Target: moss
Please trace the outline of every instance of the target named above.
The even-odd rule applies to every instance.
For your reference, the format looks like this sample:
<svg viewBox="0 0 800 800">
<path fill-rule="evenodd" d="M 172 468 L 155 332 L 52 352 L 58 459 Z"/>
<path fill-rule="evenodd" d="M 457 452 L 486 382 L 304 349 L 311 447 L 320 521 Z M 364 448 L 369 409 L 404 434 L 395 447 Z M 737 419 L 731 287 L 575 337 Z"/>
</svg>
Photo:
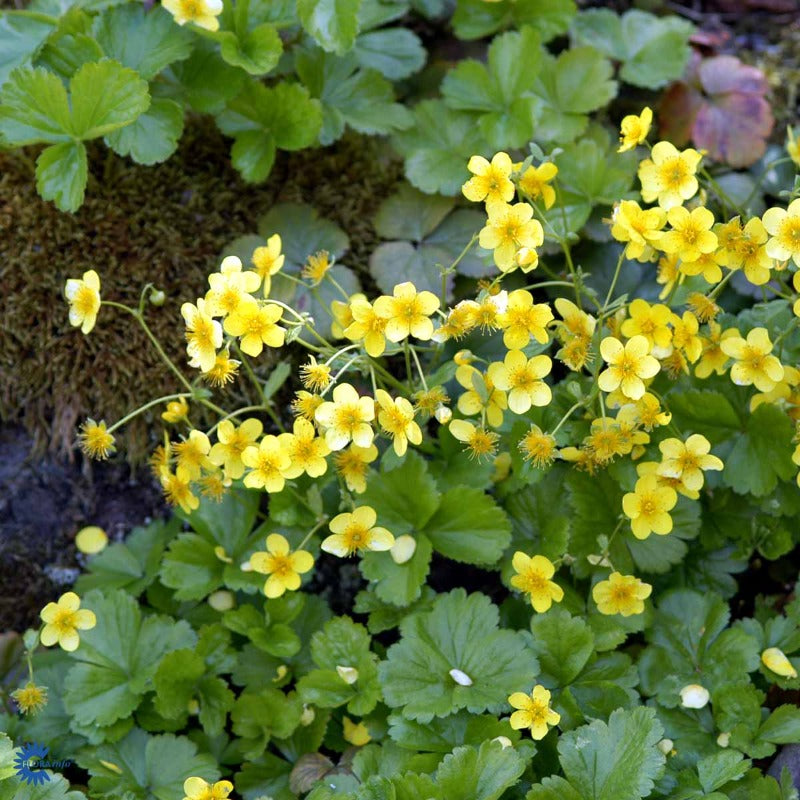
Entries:
<svg viewBox="0 0 800 800">
<path fill-rule="evenodd" d="M 86 415 L 113 421 L 147 398 L 176 388 L 133 320 L 110 309 L 102 309 L 94 332 L 86 338 L 69 326 L 62 292 L 65 280 L 93 268 L 101 275 L 103 298 L 134 304 L 144 283 L 152 282 L 168 294 L 164 307 L 148 309 L 148 320 L 178 364 L 185 361 L 179 305 L 205 292 L 207 275 L 216 266 L 220 250 L 234 237 L 255 231 L 257 218 L 277 201 L 306 201 L 346 229 L 353 245 L 347 263 L 364 270 L 375 238 L 370 219 L 377 203 L 388 194 L 400 174 L 397 162 L 380 160 L 377 141 L 353 137 L 332 148 L 281 156 L 266 185 L 255 187 L 244 184 L 229 163 L 229 145 L 209 119 L 191 119 L 177 154 L 164 164 L 148 168 L 111 156 L 98 144 L 90 152 L 90 182 L 84 206 L 74 215 L 63 214 L 36 195 L 31 165 L 34 152 L 0 154 L 0 284 L 3 288 L 3 325 L 0 334 L 0 418 L 20 422 L 34 434 L 36 451 L 74 452 L 76 426 Z M 150 446 L 147 420 L 139 420 L 126 429 L 122 441 L 132 462 L 142 460 Z"/>
</svg>

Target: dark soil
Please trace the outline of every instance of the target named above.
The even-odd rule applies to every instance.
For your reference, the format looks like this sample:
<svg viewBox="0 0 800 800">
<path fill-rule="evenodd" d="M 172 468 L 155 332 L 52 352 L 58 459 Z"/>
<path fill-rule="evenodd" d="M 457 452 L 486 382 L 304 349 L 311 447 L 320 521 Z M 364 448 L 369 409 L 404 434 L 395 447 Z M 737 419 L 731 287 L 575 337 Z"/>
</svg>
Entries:
<svg viewBox="0 0 800 800">
<path fill-rule="evenodd" d="M 100 525 L 112 540 L 120 540 L 131 528 L 167 511 L 160 493 L 148 473 L 136 478 L 124 463 L 71 463 L 51 457 L 28 460 L 33 440 L 20 426 L 0 426 L 0 633 L 10 630 L 22 631 L 37 624 L 39 610 L 49 601 L 57 599 L 76 578 L 84 558 L 74 548 L 74 535 L 85 525 Z"/>
</svg>

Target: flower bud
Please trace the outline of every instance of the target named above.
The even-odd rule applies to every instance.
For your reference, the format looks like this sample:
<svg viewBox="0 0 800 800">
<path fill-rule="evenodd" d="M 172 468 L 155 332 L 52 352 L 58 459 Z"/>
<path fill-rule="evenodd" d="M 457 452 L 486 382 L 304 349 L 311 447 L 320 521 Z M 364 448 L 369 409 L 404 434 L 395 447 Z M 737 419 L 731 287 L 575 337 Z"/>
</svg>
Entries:
<svg viewBox="0 0 800 800">
<path fill-rule="evenodd" d="M 336 665 L 336 671 L 341 679 L 346 683 L 352 685 L 358 680 L 359 674 L 358 670 L 355 667 Z"/>
<path fill-rule="evenodd" d="M 453 360 L 457 365 L 461 366 L 470 364 L 475 359 L 471 351 L 465 349 L 459 351 L 454 355 Z"/>
<path fill-rule="evenodd" d="M 300 717 L 300 724 L 305 727 L 306 727 L 313 723 L 316 715 L 314 708 L 306 705 L 303 705 L 303 710 Z"/>
<path fill-rule="evenodd" d="M 694 709 L 700 709 L 704 707 L 708 704 L 710 697 L 708 690 L 699 684 L 691 684 L 681 688 L 680 693 L 682 707 Z"/>
<path fill-rule="evenodd" d="M 209 595 L 207 602 L 213 609 L 219 612 L 229 611 L 235 607 L 235 597 L 232 592 L 225 590 L 220 590 Z"/>
<path fill-rule="evenodd" d="M 104 530 L 97 526 L 86 526 L 77 533 L 75 540 L 75 545 L 80 552 L 89 555 L 93 555 L 102 551 L 108 545 L 108 537 Z"/>
<path fill-rule="evenodd" d="M 396 564 L 401 565 L 409 561 L 413 556 L 416 550 L 417 545 L 416 540 L 411 536 L 406 534 L 397 537 L 394 544 L 390 550 L 391 557 Z"/>
<path fill-rule="evenodd" d="M 454 668 L 449 671 L 450 675 L 456 683 L 462 686 L 471 686 L 473 683 L 472 679 L 464 672 L 461 669 Z"/>
<path fill-rule="evenodd" d="M 508 737 L 502 736 L 497 736 L 490 741 L 495 742 L 501 744 L 502 750 L 512 746 L 512 742 Z"/>
<path fill-rule="evenodd" d="M 153 305 L 158 307 L 163 306 L 166 298 L 165 292 L 162 290 L 152 289 L 149 295 L 149 302 Z"/>
<path fill-rule="evenodd" d="M 793 679 L 798 677 L 797 671 L 782 650 L 776 647 L 772 647 L 763 651 L 761 658 L 763 664 L 771 671 L 780 676 Z"/>
<path fill-rule="evenodd" d="M 662 754 L 666 756 L 670 754 L 673 750 L 674 744 L 673 740 L 668 738 L 664 738 L 659 741 L 656 745 L 659 750 Z"/>
<path fill-rule="evenodd" d="M 718 736 L 716 741 L 718 745 L 723 748 L 727 748 L 729 745 L 731 736 L 730 732 L 721 732 Z"/>
<path fill-rule="evenodd" d="M 232 255 L 224 257 L 220 265 L 220 272 L 227 270 L 237 271 L 241 269 L 242 265 L 241 259 L 238 256 Z"/>
<path fill-rule="evenodd" d="M 188 701 L 187 706 L 187 710 L 190 715 L 196 715 L 199 713 L 200 707 L 198 700 L 193 698 Z"/>
<path fill-rule="evenodd" d="M 439 405 L 435 410 L 434 415 L 436 419 L 440 424 L 445 425 L 451 421 L 453 415 L 451 409 L 444 405 Z"/>
</svg>

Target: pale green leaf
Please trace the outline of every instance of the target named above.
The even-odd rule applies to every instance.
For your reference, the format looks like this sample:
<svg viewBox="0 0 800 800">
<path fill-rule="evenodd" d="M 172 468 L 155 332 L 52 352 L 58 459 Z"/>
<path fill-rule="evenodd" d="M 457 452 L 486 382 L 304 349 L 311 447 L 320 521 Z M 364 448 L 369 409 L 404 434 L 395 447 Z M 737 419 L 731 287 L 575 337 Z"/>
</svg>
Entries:
<svg viewBox="0 0 800 800">
<path fill-rule="evenodd" d="M 43 68 L 18 68 L 11 73 L 7 81 L 0 90 L 0 137 L 13 147 L 42 142 L 52 143 L 70 141 L 71 133 L 70 110 L 66 91 L 59 77 Z"/>
<path fill-rule="evenodd" d="M 81 141 L 71 141 L 52 145 L 44 149 L 39 155 L 36 162 L 36 184 L 38 193 L 44 200 L 52 200 L 61 211 L 75 212 L 83 202 L 88 173 L 86 149 Z"/>
<path fill-rule="evenodd" d="M 265 75 L 276 67 L 283 51 L 282 41 L 275 27 L 267 22 L 239 35 L 231 31 L 220 31 L 214 35 L 220 43 L 220 52 L 224 61 L 233 66 L 242 68 L 251 75 Z"/>
<path fill-rule="evenodd" d="M 118 155 L 129 156 L 137 163 L 151 165 L 165 161 L 176 151 L 184 126 L 184 110 L 178 103 L 166 98 L 154 98 L 148 110 L 139 116 L 133 123 L 111 133 L 104 140 Z"/>
<path fill-rule="evenodd" d="M 15 68 L 28 64 L 44 42 L 53 30 L 53 24 L 48 21 L 27 17 L 2 14 L 0 18 L 0 88 Z"/>
<path fill-rule="evenodd" d="M 505 748 L 498 742 L 486 741 L 477 749 L 473 747 L 459 747 L 443 759 L 436 773 L 436 781 L 447 800 L 498 800 L 505 790 L 515 785 L 525 769 L 525 760 L 511 747 Z"/>
<path fill-rule="evenodd" d="M 421 69 L 426 59 L 426 51 L 418 36 L 412 31 L 406 28 L 390 28 L 362 34 L 356 40 L 353 52 L 360 65 L 365 68 L 377 70 L 386 78 L 395 81 L 407 78 Z"/>
<path fill-rule="evenodd" d="M 565 687 L 576 679 L 586 665 L 594 650 L 594 636 L 589 626 L 581 618 L 572 616 L 565 610 L 554 606 L 546 613 L 533 615 L 530 626 L 533 637 L 531 646 L 539 659 L 543 679 L 552 682 L 553 686 Z"/>
<path fill-rule="evenodd" d="M 361 0 L 298 0 L 297 7 L 299 18 L 305 30 L 327 51 L 342 55 L 353 47 L 359 28 L 358 16 Z"/>
<path fill-rule="evenodd" d="M 362 558 L 359 565 L 361 573 L 371 584 L 371 588 L 382 601 L 399 606 L 406 606 L 419 598 L 429 571 L 432 552 L 430 540 L 423 534 L 415 535 L 416 547 L 412 558 L 402 564 L 397 564 L 389 552 L 368 552 Z"/>
</svg>

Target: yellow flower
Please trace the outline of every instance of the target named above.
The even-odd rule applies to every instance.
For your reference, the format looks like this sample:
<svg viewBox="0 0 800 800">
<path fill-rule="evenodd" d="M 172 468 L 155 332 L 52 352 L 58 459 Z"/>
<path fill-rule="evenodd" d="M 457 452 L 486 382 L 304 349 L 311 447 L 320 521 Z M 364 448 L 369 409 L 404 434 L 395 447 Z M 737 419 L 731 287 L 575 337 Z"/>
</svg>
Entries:
<svg viewBox="0 0 800 800">
<path fill-rule="evenodd" d="M 69 653 L 76 650 L 80 643 L 78 630 L 89 630 L 95 627 L 97 622 L 95 614 L 89 610 L 80 608 L 81 600 L 75 592 L 67 592 L 60 597 L 57 603 L 49 602 L 39 614 L 45 624 L 42 629 L 40 638 L 43 645 L 48 647 L 58 643 L 61 648 Z"/>
<path fill-rule="evenodd" d="M 189 411 L 189 404 L 183 396 L 179 398 L 168 402 L 166 406 L 166 410 L 161 414 L 161 418 L 165 421 L 172 424 L 176 424 L 186 419 Z"/>
<path fill-rule="evenodd" d="M 506 309 L 500 316 L 499 323 L 504 330 L 503 343 L 510 350 L 514 349 L 521 350 L 527 346 L 532 336 L 541 345 L 550 341 L 546 327 L 554 318 L 551 309 L 546 303 L 534 304 L 532 295 L 524 289 L 513 290 L 508 295 Z"/>
<path fill-rule="evenodd" d="M 669 438 L 659 443 L 659 448 L 662 454 L 662 461 L 657 470 L 657 474 L 669 478 L 679 479 L 684 487 L 690 491 L 698 491 L 703 485 L 704 480 L 703 471 L 712 470 L 719 470 L 723 469 L 723 463 L 718 457 L 709 454 L 711 445 L 705 437 L 699 434 L 690 435 L 685 443 L 676 438 Z"/>
<path fill-rule="evenodd" d="M 274 303 L 267 303 L 261 307 L 255 302 L 249 301 L 241 304 L 236 312 L 227 317 L 224 323 L 224 328 L 226 332 L 233 336 L 241 337 L 240 345 L 243 352 L 254 357 L 260 355 L 264 344 L 274 348 L 281 347 L 285 340 L 285 330 L 276 324 L 282 317 L 282 308 Z"/>
<path fill-rule="evenodd" d="M 470 456 L 479 460 L 494 456 L 499 438 L 498 435 L 481 427 L 477 427 L 466 420 L 452 420 L 449 424 L 448 429 L 455 438 L 465 444 Z"/>
<path fill-rule="evenodd" d="M 715 319 L 722 309 L 709 297 L 699 292 L 694 292 L 687 297 L 687 303 L 691 311 L 701 323 L 708 322 Z"/>
<path fill-rule="evenodd" d="M 75 540 L 75 544 L 79 552 L 88 555 L 93 555 L 99 553 L 107 547 L 108 543 L 108 536 L 104 530 L 98 526 L 88 526 L 81 529 L 76 535 Z"/>
<path fill-rule="evenodd" d="M 728 357 L 721 349 L 721 341 L 726 338 L 739 337 L 739 331 L 735 329 L 728 329 L 723 332 L 719 323 L 712 321 L 709 324 L 709 335 L 701 338 L 703 345 L 703 350 L 700 360 L 695 369 L 695 375 L 702 379 L 709 377 L 713 372 L 719 375 L 725 374 Z"/>
<path fill-rule="evenodd" d="M 658 399 L 650 393 L 647 393 L 635 403 L 635 415 L 638 422 L 644 429 L 649 431 L 658 426 L 663 426 L 669 424 L 671 417 L 671 413 L 662 410 Z"/>
<path fill-rule="evenodd" d="M 652 246 L 661 240 L 667 216 L 665 210 L 658 208 L 642 209 L 636 201 L 624 200 L 615 206 L 612 218 L 611 234 L 618 242 L 627 242 L 625 253 L 626 258 L 644 261 L 649 260 L 654 251 Z"/>
<path fill-rule="evenodd" d="M 384 390 L 378 389 L 375 395 L 375 399 L 379 407 L 378 416 L 378 421 L 385 433 L 392 437 L 395 453 L 399 456 L 405 455 L 408 442 L 418 446 L 422 440 L 422 433 L 420 427 L 414 420 L 414 407 L 407 399 L 400 397 L 394 399 Z"/>
<path fill-rule="evenodd" d="M 317 286 L 322 281 L 332 265 L 329 252 L 326 250 L 322 250 L 310 255 L 309 255 L 301 272 L 301 276 L 311 281 L 312 286 Z"/>
<path fill-rule="evenodd" d="M 330 385 L 331 379 L 331 367 L 327 364 L 319 364 L 314 356 L 310 355 L 308 363 L 300 366 L 300 377 L 304 387 L 314 392 L 324 390 Z"/>
<path fill-rule="evenodd" d="M 751 330 L 745 340 L 740 336 L 731 336 L 723 339 L 720 343 L 721 350 L 736 362 L 731 368 L 731 378 L 734 383 L 741 386 L 754 385 L 760 392 L 769 392 L 783 379 L 784 369 L 779 360 L 771 354 L 772 346 L 767 330 L 760 327 Z"/>
<path fill-rule="evenodd" d="M 231 420 L 222 420 L 217 427 L 217 443 L 210 449 L 209 458 L 213 464 L 224 468 L 225 477 L 234 480 L 240 479 L 244 474 L 245 466 L 242 460 L 242 454 L 247 447 L 254 445 L 263 432 L 263 425 L 258 419 L 248 418 L 237 428 Z"/>
<path fill-rule="evenodd" d="M 192 429 L 187 440 L 172 444 L 177 464 L 176 473 L 185 480 L 195 480 L 199 478 L 203 470 L 212 471 L 214 465 L 208 457 L 211 447 L 210 441 L 205 433 Z"/>
<path fill-rule="evenodd" d="M 669 326 L 673 319 L 673 314 L 667 306 L 662 304 L 650 304 L 641 298 L 637 298 L 631 302 L 628 309 L 629 317 L 622 323 L 620 331 L 625 337 L 644 336 L 657 355 L 667 355 L 671 350 L 672 331 Z"/>
<path fill-rule="evenodd" d="M 536 685 L 530 696 L 521 692 L 514 692 L 508 699 L 509 704 L 517 710 L 510 716 L 510 726 L 517 731 L 529 727 L 533 740 L 540 740 L 545 737 L 550 726 L 558 725 L 561 718 L 559 714 L 550 708 L 551 693 L 541 685 Z"/>
<path fill-rule="evenodd" d="M 325 430 L 325 440 L 332 451 L 342 450 L 351 440 L 360 447 L 370 447 L 374 434 L 371 424 L 375 417 L 374 402 L 371 397 L 360 397 L 352 385 L 344 383 L 336 386 L 333 390 L 333 401 L 324 401 L 315 412 L 315 419 Z"/>
<path fill-rule="evenodd" d="M 450 403 L 450 399 L 445 389 L 441 386 L 434 386 L 427 389 L 418 391 L 414 396 L 415 404 L 415 410 L 419 413 L 427 417 L 433 417 L 440 408 Z"/>
<path fill-rule="evenodd" d="M 217 782 L 212 785 L 199 777 L 190 777 L 184 781 L 183 790 L 186 796 L 182 800 L 226 800 L 234 788 L 232 783 L 228 781 L 221 781 Z"/>
<path fill-rule="evenodd" d="M 267 245 L 258 247 L 253 252 L 251 260 L 256 272 L 263 281 L 263 296 L 267 297 L 271 289 L 271 278 L 284 266 L 285 256 L 281 254 L 282 244 L 280 234 L 273 234 L 267 241 Z"/>
<path fill-rule="evenodd" d="M 101 305 L 99 276 L 93 269 L 84 273 L 82 279 L 67 279 L 65 286 L 65 296 L 69 303 L 69 320 L 71 325 L 75 327 L 80 326 L 83 334 L 89 334 L 96 324 L 97 315 Z"/>
<path fill-rule="evenodd" d="M 544 468 L 552 464 L 557 454 L 555 438 L 551 435 L 543 432 L 539 426 L 533 424 L 517 445 L 523 456 L 524 460 L 530 461 L 538 468 Z"/>
<path fill-rule="evenodd" d="M 218 388 L 223 387 L 234 380 L 241 362 L 230 358 L 228 349 L 217 353 L 214 365 L 202 377 L 206 380 L 213 386 Z"/>
<path fill-rule="evenodd" d="M 552 398 L 550 387 L 541 379 L 551 372 L 552 360 L 547 355 L 538 355 L 528 359 L 522 350 L 512 350 L 507 353 L 503 362 L 494 362 L 488 367 L 487 378 L 492 384 L 502 391 L 508 391 L 508 406 L 514 413 L 524 414 L 533 406 L 541 407 L 549 404 Z"/>
<path fill-rule="evenodd" d="M 753 284 L 759 286 L 768 283 L 771 275 L 770 271 L 774 264 L 773 258 L 768 254 L 766 245 L 768 238 L 768 234 L 761 220 L 756 217 L 748 221 L 743 230 L 741 239 L 737 247 L 737 254 L 739 258 L 739 265 L 743 270 L 748 281 Z M 800 225 L 798 225 L 798 234 L 800 237 Z"/>
<path fill-rule="evenodd" d="M 800 397 L 797 388 L 800 383 L 800 370 L 787 364 L 784 368 L 784 376 L 770 392 L 754 394 L 750 399 L 750 409 L 751 413 L 763 403 L 769 403 L 788 406 L 787 411 L 792 418 L 797 420 L 797 407 L 800 402 Z"/>
<path fill-rule="evenodd" d="M 283 471 L 286 478 L 293 479 L 305 473 L 311 477 L 319 477 L 327 471 L 327 464 L 325 457 L 330 454 L 330 449 L 325 439 L 316 436 L 316 429 L 311 422 L 301 417 L 295 420 L 292 433 L 279 434 L 278 439 L 291 461 L 291 466 Z"/>
<path fill-rule="evenodd" d="M 697 259 L 690 261 L 681 261 L 677 267 L 677 272 L 680 280 L 684 276 L 692 276 L 701 275 L 706 282 L 710 284 L 717 284 L 722 278 L 722 271 L 720 268 L 720 249 L 713 250 L 715 251 L 700 254 Z M 676 265 L 678 261 L 679 253 L 673 253 L 670 261 Z M 667 296 L 663 293 L 660 297 Z M 666 259 L 661 259 L 660 263 Z M 671 291 L 672 286 L 668 287 Z"/>
<path fill-rule="evenodd" d="M 359 747 L 366 745 L 372 740 L 367 727 L 363 721 L 356 724 L 350 720 L 347 716 L 343 716 L 343 738 L 350 744 L 354 746 Z"/>
<path fill-rule="evenodd" d="M 100 460 L 106 460 L 116 449 L 114 436 L 107 430 L 105 421 L 96 422 L 90 418 L 82 424 L 78 438 L 79 446 L 83 453 L 93 459 Z"/>
<path fill-rule="evenodd" d="M 629 436 L 624 434 L 617 422 L 606 417 L 593 420 L 590 435 L 586 437 L 584 444 L 586 448 L 591 454 L 594 462 L 599 465 L 605 465 L 618 455 L 622 455 L 630 452 L 632 448 L 632 442 Z"/>
<path fill-rule="evenodd" d="M 558 325 L 563 335 L 567 335 L 585 339 L 589 339 L 593 336 L 596 324 L 596 320 L 577 306 L 572 302 L 565 298 L 558 298 L 553 302 L 557 311 L 562 318 L 563 322 Z"/>
<path fill-rule="evenodd" d="M 285 473 L 291 465 L 290 457 L 277 437 L 273 435 L 265 435 L 257 446 L 253 445 L 246 447 L 242 454 L 242 463 L 251 470 L 244 476 L 244 485 L 249 488 L 261 488 L 270 493 L 280 492 L 285 486 Z"/>
<path fill-rule="evenodd" d="M 791 662 L 783 652 L 778 647 L 771 647 L 764 650 L 761 655 L 761 661 L 769 670 L 780 676 L 793 679 L 798 677 L 797 671 Z"/>
<path fill-rule="evenodd" d="M 698 183 L 695 174 L 702 156 L 697 150 L 689 149 L 680 152 L 669 142 L 661 141 L 654 145 L 651 153 L 652 159 L 646 159 L 639 164 L 638 175 L 642 186 L 641 195 L 645 202 L 650 203 L 657 201 L 663 209 L 668 210 L 681 204 L 695 195 L 698 190 Z"/>
<path fill-rule="evenodd" d="M 208 310 L 204 298 L 199 298 L 196 306 L 187 302 L 182 305 L 181 310 L 186 326 L 187 353 L 190 359 L 191 366 L 200 368 L 202 372 L 207 373 L 215 366 L 217 358 L 216 350 L 221 346 L 223 337 L 222 327 L 218 321 L 214 320 Z"/>
<path fill-rule="evenodd" d="M 163 491 L 168 502 L 174 506 L 179 506 L 187 515 L 199 507 L 199 500 L 192 492 L 189 479 L 183 474 L 171 473 L 168 469 L 164 469 L 159 476 Z"/>
<path fill-rule="evenodd" d="M 520 551 L 516 551 L 513 556 L 512 564 L 516 574 L 509 579 L 512 586 L 528 595 L 535 612 L 542 613 L 548 610 L 554 602 L 559 602 L 563 599 L 564 593 L 560 586 L 551 580 L 555 572 L 555 568 L 551 561 L 544 556 L 538 555 L 531 557 Z"/>
<path fill-rule="evenodd" d="M 188 22 L 192 22 L 199 27 L 211 31 L 217 31 L 219 27 L 218 15 L 222 13 L 223 5 L 222 0 L 162 0 L 162 5 L 174 18 L 175 22 L 181 26 Z"/>
<path fill-rule="evenodd" d="M 475 202 L 486 201 L 487 204 L 498 202 L 509 202 L 514 198 L 515 188 L 510 176 L 512 171 L 512 162 L 509 156 L 504 152 L 498 152 L 492 159 L 491 163 L 484 157 L 476 155 L 471 157 L 468 163 L 468 170 L 474 175 L 462 187 L 462 193 L 469 200 Z"/>
<path fill-rule="evenodd" d="M 23 714 L 30 715 L 36 714 L 40 710 L 46 706 L 48 698 L 47 688 L 43 686 L 38 686 L 30 680 L 25 686 L 11 692 L 10 694 Z"/>
<path fill-rule="evenodd" d="M 792 201 L 787 209 L 774 207 L 767 210 L 762 217 L 764 227 L 771 236 L 766 245 L 766 251 L 769 256 L 780 261 L 786 261 L 792 257 L 796 266 L 800 266 L 800 198 Z"/>
<path fill-rule="evenodd" d="M 212 273 L 208 278 L 210 289 L 206 295 L 206 308 L 212 317 L 225 316 L 236 312 L 242 303 L 253 300 L 250 293 L 257 290 L 261 282 L 260 276 L 255 272 L 242 272 L 242 262 L 237 256 L 228 256 L 221 262 L 219 273 Z"/>
<path fill-rule="evenodd" d="M 650 474 L 639 478 L 636 483 L 634 492 L 625 494 L 622 501 L 623 511 L 631 521 L 631 525 L 634 536 L 639 539 L 645 539 L 652 533 L 663 535 L 667 534 L 673 529 L 673 522 L 669 512 L 677 502 L 677 492 L 670 487 L 660 485 L 657 476 Z"/>
<path fill-rule="evenodd" d="M 366 296 L 359 292 L 350 296 L 347 302 L 339 300 L 331 301 L 330 310 L 332 317 L 331 329 L 333 338 L 340 339 L 345 337 L 345 331 L 348 326 L 352 324 L 354 320 L 351 309 L 351 305 L 355 300 L 366 301 Z"/>
<path fill-rule="evenodd" d="M 455 307 L 449 310 L 445 322 L 434 332 L 432 339 L 437 342 L 443 342 L 452 339 L 457 340 L 469 333 L 476 325 L 474 310 L 475 301 L 460 301 Z"/>
<path fill-rule="evenodd" d="M 230 484 L 231 479 L 227 478 L 219 469 L 213 472 L 202 476 L 198 482 L 202 495 L 211 499 L 215 502 L 220 502 L 225 494 Z"/>
<path fill-rule="evenodd" d="M 653 116 L 652 110 L 646 106 L 642 111 L 640 115 L 628 115 L 623 118 L 620 128 L 620 146 L 617 152 L 620 153 L 628 151 L 645 142 L 649 133 L 651 127 Z"/>
<path fill-rule="evenodd" d="M 363 341 L 366 352 L 373 358 L 379 357 L 384 353 L 386 346 L 386 328 L 389 320 L 378 314 L 372 304 L 363 295 L 352 299 L 349 307 L 353 320 L 343 331 L 345 337 L 353 341 Z"/>
<path fill-rule="evenodd" d="M 285 537 L 277 533 L 267 535 L 266 542 L 266 552 L 260 551 L 254 552 L 248 561 L 254 571 L 269 576 L 264 585 L 263 589 L 266 597 L 272 599 L 282 596 L 285 591 L 295 591 L 300 587 L 301 581 L 300 575 L 309 572 L 314 564 L 313 556 L 305 550 L 290 551 L 289 543 Z"/>
<path fill-rule="evenodd" d="M 611 573 L 608 579 L 597 583 L 592 589 L 592 596 L 601 614 L 608 615 L 620 614 L 625 617 L 642 613 L 644 609 L 644 600 L 651 596 L 652 586 L 633 576 L 626 576 L 616 571 Z"/>
<path fill-rule="evenodd" d="M 698 334 L 699 328 L 699 323 L 696 317 L 689 311 L 685 311 L 681 317 L 673 315 L 673 330 L 672 343 L 675 348 L 683 352 L 690 363 L 695 363 L 701 355 L 703 348 L 703 342 Z"/>
<path fill-rule="evenodd" d="M 555 189 L 548 183 L 554 179 L 558 172 L 558 168 L 554 162 L 544 162 L 539 167 L 529 166 L 519 178 L 519 188 L 530 200 L 535 201 L 541 196 L 545 209 L 551 209 L 556 199 Z M 510 197 L 505 201 L 510 202 Z"/>
<path fill-rule="evenodd" d="M 800 147 L 794 133 L 792 126 L 787 126 L 787 140 L 785 145 L 787 153 L 796 166 L 800 168 Z"/>
<path fill-rule="evenodd" d="M 793 287 L 796 292 L 800 292 L 800 271 L 794 273 L 792 283 Z M 796 316 L 800 317 L 800 297 L 795 302 L 793 306 L 793 312 Z"/>
<path fill-rule="evenodd" d="M 649 354 L 650 345 L 643 335 L 635 335 L 624 345 L 614 337 L 607 337 L 602 340 L 600 350 L 602 356 L 609 366 L 598 376 L 598 385 L 604 391 L 609 392 L 619 388 L 625 396 L 636 401 L 646 393 L 644 381 L 655 376 L 660 368 L 659 362 Z"/>
<path fill-rule="evenodd" d="M 488 373 L 484 375 L 476 368 L 468 363 L 458 367 L 456 371 L 456 380 L 460 385 L 468 390 L 459 397 L 457 405 L 459 411 L 468 416 L 485 413 L 488 424 L 493 427 L 498 427 L 502 424 L 503 416 L 503 410 L 507 408 L 507 395 L 496 387 Z"/>
<path fill-rule="evenodd" d="M 541 223 L 533 218 L 533 208 L 527 203 L 518 203 L 511 205 L 504 203 L 497 203 L 489 206 L 487 224 L 479 233 L 479 245 L 485 249 L 493 251 L 494 262 L 501 271 L 506 272 L 515 269 L 518 265 L 515 259 L 520 248 L 535 248 L 543 245 L 544 235 Z"/>
<path fill-rule="evenodd" d="M 694 262 L 704 254 L 712 253 L 717 247 L 717 238 L 711 229 L 714 224 L 714 218 L 712 212 L 702 206 L 689 211 L 680 205 L 669 209 L 667 213 L 667 218 L 672 229 L 664 234 L 659 243 L 659 248 L 669 254 L 678 254 L 684 262 Z"/>
<path fill-rule="evenodd" d="M 369 506 L 362 506 L 354 509 L 352 513 L 342 513 L 333 518 L 328 525 L 333 534 L 327 537 L 321 544 L 321 549 L 336 556 L 343 557 L 349 556 L 357 552 L 370 551 L 380 552 L 390 550 L 394 543 L 394 536 L 386 529 L 382 527 L 376 527 L 377 516 L 375 510 Z"/>
<path fill-rule="evenodd" d="M 315 414 L 320 405 L 324 402 L 322 397 L 303 390 L 300 390 L 295 393 L 295 398 L 291 404 L 292 413 L 311 422 L 315 421 Z"/>
<path fill-rule="evenodd" d="M 373 443 L 368 447 L 364 448 L 353 445 L 346 449 L 338 452 L 334 457 L 334 462 L 337 473 L 343 477 L 349 491 L 361 494 L 366 490 L 366 476 L 369 464 L 375 461 L 378 456 L 378 450 Z"/>
<path fill-rule="evenodd" d="M 428 318 L 439 308 L 440 302 L 436 295 L 428 291 L 417 292 L 416 288 L 412 282 L 403 282 L 393 288 L 393 296 L 381 296 L 375 300 L 374 309 L 378 315 L 386 320 L 385 336 L 392 342 L 398 342 L 412 335 L 421 340 L 430 340 L 434 330 L 432 321 Z"/>
</svg>

